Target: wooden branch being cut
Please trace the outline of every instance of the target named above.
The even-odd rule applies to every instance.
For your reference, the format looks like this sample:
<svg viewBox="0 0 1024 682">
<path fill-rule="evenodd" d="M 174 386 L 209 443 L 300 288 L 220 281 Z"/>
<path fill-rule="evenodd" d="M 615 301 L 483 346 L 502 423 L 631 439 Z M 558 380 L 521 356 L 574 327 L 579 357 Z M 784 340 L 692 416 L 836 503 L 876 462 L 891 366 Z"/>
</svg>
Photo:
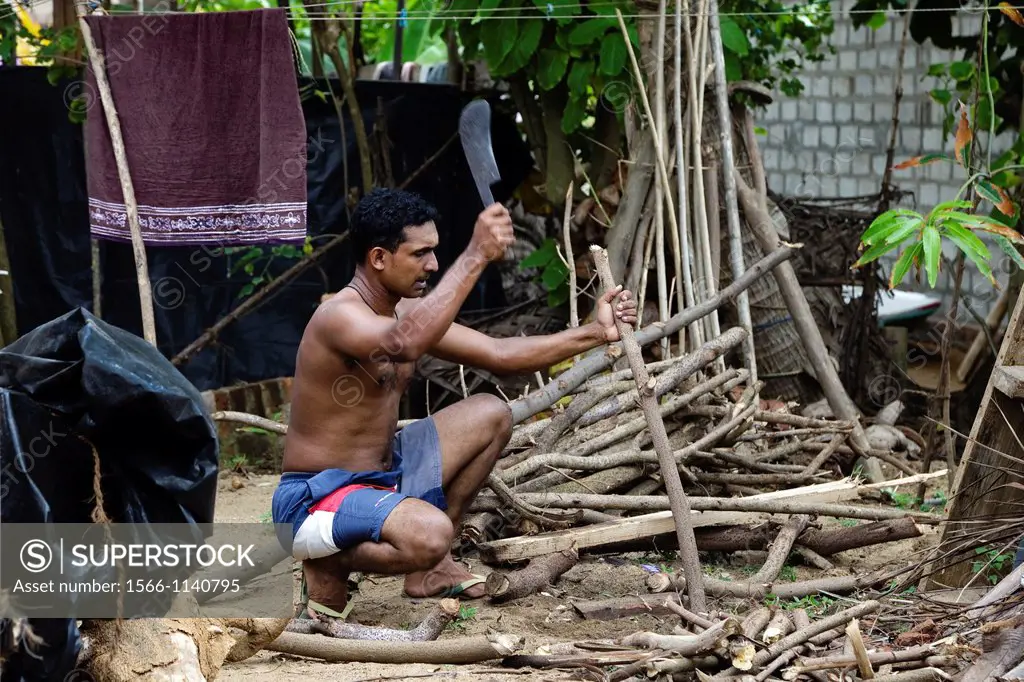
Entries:
<svg viewBox="0 0 1024 682">
<path fill-rule="evenodd" d="M 579 557 L 575 550 L 566 550 L 533 559 L 525 568 L 510 572 L 495 571 L 489 574 L 485 585 L 488 596 L 495 602 L 503 602 L 531 595 L 556 582 L 559 577 L 576 565 Z"/>
<path fill-rule="evenodd" d="M 689 579 L 688 594 L 692 610 L 700 613 L 707 610 L 696 543 L 694 536 L 689 502 L 681 481 L 678 465 L 672 451 L 654 392 L 656 382 L 649 377 L 631 325 L 616 319 L 616 325 L 635 379 L 643 410 L 657 455 L 662 476 L 672 512 L 677 521 L 675 525 L 684 575 Z M 591 249 L 603 291 L 614 289 L 607 253 L 604 249 L 595 245 Z"/>
<path fill-rule="evenodd" d="M 797 248 L 785 246 L 776 250 L 747 269 L 745 273 L 715 295 L 709 297 L 700 303 L 675 315 L 667 321 L 656 323 L 636 332 L 635 340 L 641 347 L 676 333 L 695 320 L 699 320 L 731 300 L 766 274 L 795 255 Z M 546 385 L 543 389 L 531 392 L 522 398 L 511 401 L 513 423 L 518 424 L 546 409 L 578 387 L 591 376 L 611 366 L 621 355 L 621 346 L 613 345 L 590 353 L 568 370 Z"/>
</svg>

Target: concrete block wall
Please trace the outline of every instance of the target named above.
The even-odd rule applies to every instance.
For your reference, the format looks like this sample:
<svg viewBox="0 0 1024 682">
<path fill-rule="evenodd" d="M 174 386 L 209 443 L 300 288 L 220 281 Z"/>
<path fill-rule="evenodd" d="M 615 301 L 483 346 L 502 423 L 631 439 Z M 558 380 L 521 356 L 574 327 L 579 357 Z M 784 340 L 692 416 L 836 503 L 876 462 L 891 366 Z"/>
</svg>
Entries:
<svg viewBox="0 0 1024 682">
<path fill-rule="evenodd" d="M 779 93 L 775 102 L 757 115 L 758 123 L 768 134 L 759 138 L 768 182 L 773 191 L 798 198 L 853 198 L 876 194 L 880 189 L 892 125 L 896 73 L 904 16 L 890 13 L 885 24 L 876 30 L 867 27 L 855 28 L 849 12 L 855 0 L 840 0 L 833 3 L 835 53 L 823 62 L 809 65 L 801 79 L 806 90 L 794 99 Z M 903 95 L 899 109 L 899 126 L 893 163 L 926 153 L 941 152 L 952 154 L 953 136 L 943 138 L 943 107 L 929 98 L 928 91 L 941 85 L 939 80 L 927 75 L 930 64 L 962 60 L 962 54 L 917 43 L 908 35 L 902 80 Z M 966 177 L 958 166 L 943 162 L 893 172 L 893 185 L 910 193 L 900 204 L 925 213 L 939 202 L 953 199 Z M 998 296 L 988 281 L 968 262 L 962 286 L 974 309 L 984 315 Z M 935 290 L 906 278 L 900 289 L 927 292 L 943 297 L 942 310 L 949 309 L 953 284 L 952 273 L 942 271 Z M 965 8 L 954 17 L 954 33 L 972 35 L 980 30 L 980 16 Z M 997 248 L 993 253 L 993 269 L 1002 284 L 1013 267 Z M 992 149 L 998 154 L 1014 142 L 1011 135 L 998 136 Z M 897 255 L 884 260 L 887 273 Z M 957 253 L 951 247 L 946 254 L 952 258 Z"/>
</svg>

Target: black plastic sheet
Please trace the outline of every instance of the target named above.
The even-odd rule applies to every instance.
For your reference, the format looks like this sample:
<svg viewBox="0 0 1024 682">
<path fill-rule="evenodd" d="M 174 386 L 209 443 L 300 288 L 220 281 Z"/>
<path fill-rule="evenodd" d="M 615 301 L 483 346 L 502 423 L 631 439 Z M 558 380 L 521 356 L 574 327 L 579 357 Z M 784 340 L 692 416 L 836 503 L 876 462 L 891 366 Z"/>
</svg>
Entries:
<svg viewBox="0 0 1024 682">
<path fill-rule="evenodd" d="M 0 353 L 0 523 L 90 523 L 95 508 L 94 467 L 98 456 L 103 511 L 113 524 L 132 524 L 133 542 L 153 542 L 144 525 L 150 523 L 178 524 L 199 539 L 209 534 L 200 527 L 213 522 L 217 480 L 218 444 L 214 425 L 205 409 L 199 391 L 153 347 L 134 334 L 103 322 L 80 307 L 29 332 Z M 3 681 L 30 682 L 62 679 L 72 670 L 81 644 L 74 619 L 29 619 L 32 628 L 47 640 L 40 658 L 22 653 L 5 662 Z M 170 604 L 171 593 L 164 600 L 147 593 L 146 612 L 157 615 Z M 138 613 L 137 606 L 129 603 L 128 610 Z"/>
</svg>

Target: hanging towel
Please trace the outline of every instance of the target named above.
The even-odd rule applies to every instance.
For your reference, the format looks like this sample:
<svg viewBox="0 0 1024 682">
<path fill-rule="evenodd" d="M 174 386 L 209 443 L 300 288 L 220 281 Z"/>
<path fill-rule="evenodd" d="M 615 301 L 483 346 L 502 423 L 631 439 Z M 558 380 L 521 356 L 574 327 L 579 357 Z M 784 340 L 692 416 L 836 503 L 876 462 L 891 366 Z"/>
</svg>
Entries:
<svg viewBox="0 0 1024 682">
<path fill-rule="evenodd" d="M 124 143 L 144 241 L 152 245 L 300 243 L 306 236 L 306 129 L 297 86 L 291 37 L 284 8 L 216 13 L 169 13 L 138 15 L 91 16 L 86 19 L 104 60 Z M 88 107 L 85 128 L 91 236 L 122 241 L 131 240 L 122 190 L 110 136 L 94 74 L 89 67 L 84 88 Z"/>
</svg>

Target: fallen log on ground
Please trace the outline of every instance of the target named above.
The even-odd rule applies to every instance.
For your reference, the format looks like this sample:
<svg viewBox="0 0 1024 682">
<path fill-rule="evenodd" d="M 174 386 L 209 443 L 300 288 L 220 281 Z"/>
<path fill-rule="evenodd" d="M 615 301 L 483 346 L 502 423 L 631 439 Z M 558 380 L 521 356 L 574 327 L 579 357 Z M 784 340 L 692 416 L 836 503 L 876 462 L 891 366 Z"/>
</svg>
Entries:
<svg viewBox="0 0 1024 682">
<path fill-rule="evenodd" d="M 821 557 L 832 556 L 841 552 L 879 544 L 918 537 L 922 535 L 922 527 L 909 517 L 903 517 L 853 526 L 824 529 L 807 527 L 797 540 L 795 551 L 801 554 L 805 551 L 810 551 Z M 699 551 L 729 553 L 765 549 L 777 533 L 780 525 L 774 522 L 747 525 L 736 525 L 716 527 L 705 527 L 694 529 Z M 619 553 L 677 549 L 672 534 L 661 534 L 630 541 L 585 549 L 583 553 Z"/>
<path fill-rule="evenodd" d="M 370 641 L 335 639 L 321 636 L 285 632 L 266 646 L 265 650 L 318 659 L 328 662 L 353 662 L 402 664 L 409 663 L 451 664 L 474 663 L 499 659 L 514 654 L 521 649 L 524 642 L 522 637 L 496 633 L 487 635 L 430 641 Z"/>
<path fill-rule="evenodd" d="M 560 576 L 577 564 L 579 556 L 576 551 L 570 549 L 535 558 L 525 568 L 510 572 L 494 571 L 488 575 L 485 586 L 488 596 L 496 603 L 521 598 L 535 593 L 556 582 Z"/>
<path fill-rule="evenodd" d="M 769 594 L 774 594 L 780 600 L 798 599 L 821 592 L 842 594 L 868 588 L 883 583 L 892 576 L 887 573 L 863 575 L 831 576 L 802 581 L 764 582 L 747 581 L 737 582 L 718 580 L 705 576 L 704 583 L 706 591 L 713 596 L 727 596 L 743 598 L 763 598 Z M 653 593 L 673 591 L 682 591 L 685 587 L 685 577 L 660 573 L 653 573 L 646 578 L 648 589 Z"/>
</svg>

